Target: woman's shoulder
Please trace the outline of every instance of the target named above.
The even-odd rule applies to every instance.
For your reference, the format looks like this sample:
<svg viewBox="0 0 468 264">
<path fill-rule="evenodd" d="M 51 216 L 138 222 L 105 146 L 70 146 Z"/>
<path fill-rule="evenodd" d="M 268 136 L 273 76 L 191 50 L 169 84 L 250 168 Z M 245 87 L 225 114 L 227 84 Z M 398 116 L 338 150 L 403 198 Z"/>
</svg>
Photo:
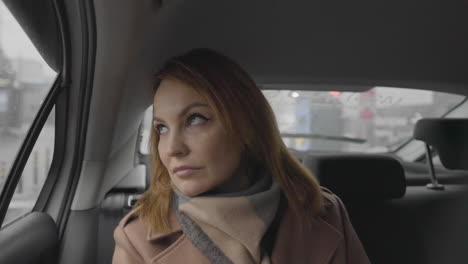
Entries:
<svg viewBox="0 0 468 264">
<path fill-rule="evenodd" d="M 343 226 L 349 219 L 345 206 L 339 197 L 332 192 L 328 188 L 321 187 L 323 202 L 323 209 L 320 215 L 321 218 L 336 228 L 341 229 Z"/>
<path fill-rule="evenodd" d="M 143 245 L 147 244 L 156 237 L 159 237 L 166 234 L 154 232 L 151 229 L 140 217 L 141 206 L 138 206 L 130 211 L 127 215 L 123 217 L 116 228 L 114 232 L 114 236 L 116 243 L 120 242 L 129 243 L 138 249 Z"/>
<path fill-rule="evenodd" d="M 170 215 L 170 220 L 171 230 L 167 233 L 161 233 L 155 232 L 145 223 L 139 218 L 140 207 L 137 207 L 132 210 L 124 217 L 122 219 L 114 231 L 114 238 L 116 245 L 116 250 L 123 251 L 133 259 L 138 259 L 147 262 L 155 256 L 160 253 L 177 240 L 179 239 L 182 234 L 180 227 L 176 222 L 175 216 Z"/>
<path fill-rule="evenodd" d="M 321 224 L 325 223 L 329 226 L 333 227 L 337 231 L 341 231 L 343 228 L 344 221 L 348 221 L 348 216 L 345 208 L 340 198 L 327 188 L 320 187 L 320 192 L 322 207 L 317 211 L 312 211 L 302 212 L 298 214 L 294 213 L 293 209 L 286 203 L 283 210 L 282 217 L 286 216 L 293 216 L 294 221 L 292 225 L 296 226 L 297 225 L 299 226 L 303 218 L 303 213 L 308 215 L 312 214 L 312 218 L 316 220 L 312 222 Z"/>
<path fill-rule="evenodd" d="M 138 263 L 143 263 L 144 259 L 139 249 L 139 245 L 143 243 L 147 233 L 147 229 L 143 223 L 139 219 L 138 215 L 139 207 L 133 209 L 125 216 L 122 219 L 117 226 L 114 231 L 115 250 L 114 255 L 114 263 L 116 260 L 117 256 L 125 255 L 127 259 L 129 258 Z"/>
<path fill-rule="evenodd" d="M 323 200 L 323 203 L 324 207 L 329 209 L 332 207 L 336 207 L 341 205 L 342 203 L 338 196 L 328 189 L 324 187 L 320 187 L 321 189 L 322 196 Z"/>
<path fill-rule="evenodd" d="M 324 205 L 324 209 L 321 218 L 329 225 L 336 229 L 341 234 L 342 240 L 341 247 L 342 249 L 335 253 L 336 263 L 370 263 L 370 262 L 360 240 L 353 227 L 344 204 L 339 197 L 327 189 L 322 187 L 322 194 Z"/>
<path fill-rule="evenodd" d="M 320 259 L 323 263 L 323 259 L 329 259 L 328 263 L 357 263 L 361 264 L 369 262 L 360 242 L 352 226 L 343 204 L 339 197 L 326 188 L 321 188 L 321 195 L 323 202 L 322 210 L 319 213 L 313 212 L 314 220 L 311 225 L 307 225 L 305 230 L 301 224 L 301 218 L 299 214 L 295 215 L 289 207 L 283 217 L 282 224 L 278 230 L 277 243 L 286 248 L 291 245 L 294 245 L 290 250 L 298 253 L 284 253 L 284 255 L 293 256 L 299 261 L 307 257 Z M 301 251 L 303 245 L 308 245 L 305 251 Z M 290 263 L 295 263 L 294 259 Z"/>
<path fill-rule="evenodd" d="M 142 206 L 139 206 L 134 208 L 123 217 L 120 221 L 117 227 L 117 228 L 124 229 L 129 225 L 131 224 L 132 227 L 136 225 L 137 226 L 138 226 L 143 223 L 140 222 L 142 221 L 139 221 L 139 214 L 141 207 Z"/>
<path fill-rule="evenodd" d="M 119 223 L 114 232 L 114 237 L 116 244 L 120 244 L 124 246 L 134 245 L 138 245 L 144 242 L 148 235 L 149 231 L 149 227 L 142 222 L 139 216 L 140 207 L 136 207 L 124 216 Z"/>
</svg>

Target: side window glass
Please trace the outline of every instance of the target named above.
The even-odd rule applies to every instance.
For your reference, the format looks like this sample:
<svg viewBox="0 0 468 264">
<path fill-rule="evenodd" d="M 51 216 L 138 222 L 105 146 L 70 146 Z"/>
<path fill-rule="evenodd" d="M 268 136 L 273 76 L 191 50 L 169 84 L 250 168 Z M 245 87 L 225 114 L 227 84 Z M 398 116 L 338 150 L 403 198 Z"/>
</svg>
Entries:
<svg viewBox="0 0 468 264">
<path fill-rule="evenodd" d="M 47 65 L 3 2 L 0 2 L 0 191 L 3 191 L 4 185 L 12 165 L 29 129 L 53 83 L 57 74 Z M 32 209 L 45 181 L 51 161 L 53 152 L 55 131 L 54 124 L 55 112 L 52 111 L 36 142 L 17 187 L 12 201 L 10 205 L 3 225 L 24 214 Z"/>
<path fill-rule="evenodd" d="M 24 169 L 23 173 L 19 181 L 6 215 L 3 225 L 7 224 L 19 217 L 31 211 L 34 206 L 47 177 L 52 159 L 52 155 L 54 147 L 55 129 L 54 121 L 55 117 L 55 109 L 53 109 L 49 117 L 38 138 Z"/>
</svg>

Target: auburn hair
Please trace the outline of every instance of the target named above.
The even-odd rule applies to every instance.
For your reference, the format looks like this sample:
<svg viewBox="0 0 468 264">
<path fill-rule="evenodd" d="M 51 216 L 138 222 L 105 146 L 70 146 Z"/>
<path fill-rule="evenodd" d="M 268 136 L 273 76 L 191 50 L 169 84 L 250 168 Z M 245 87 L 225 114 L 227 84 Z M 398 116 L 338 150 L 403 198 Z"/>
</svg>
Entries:
<svg viewBox="0 0 468 264">
<path fill-rule="evenodd" d="M 243 145 L 247 157 L 243 157 L 267 170 L 278 184 L 287 201 L 288 205 L 304 224 L 311 223 L 315 215 L 321 210 L 323 205 L 320 187 L 315 177 L 292 155 L 283 142 L 276 121 L 274 113 L 266 98 L 250 76 L 239 65 L 229 58 L 211 49 L 202 48 L 192 50 L 185 54 L 169 59 L 155 76 L 155 92 L 162 80 L 169 79 L 181 81 L 193 87 L 201 96 L 205 98 L 226 131 L 229 135 Z M 164 233 L 170 231 L 169 218 L 173 196 L 173 192 L 168 172 L 160 159 L 158 151 L 159 136 L 152 127 L 150 135 L 150 159 L 152 174 L 152 180 L 149 188 L 135 205 L 140 207 L 138 214 L 141 220 L 154 231 Z"/>
</svg>

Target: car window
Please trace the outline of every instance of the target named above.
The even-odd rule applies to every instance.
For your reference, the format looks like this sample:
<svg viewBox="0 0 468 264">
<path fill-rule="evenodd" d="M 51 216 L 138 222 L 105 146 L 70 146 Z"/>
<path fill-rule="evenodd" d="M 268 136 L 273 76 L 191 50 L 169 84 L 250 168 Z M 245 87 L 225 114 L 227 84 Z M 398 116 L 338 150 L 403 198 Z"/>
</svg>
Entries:
<svg viewBox="0 0 468 264">
<path fill-rule="evenodd" d="M 56 77 L 56 73 L 47 65 L 4 4 L 0 1 L 0 147 L 0 191 L 2 191 L 11 167 L 28 131 Z M 34 147 L 18 184 L 3 225 L 31 210 L 35 203 L 46 177 L 52 158 L 55 132 L 54 125 L 55 112 L 52 111 Z"/>
<path fill-rule="evenodd" d="M 413 128 L 418 119 L 432 117 L 441 117 L 465 99 L 465 97 L 453 94 L 422 90 L 387 87 L 375 87 L 367 91 L 360 92 L 318 91 L 292 90 L 262 90 L 273 109 L 284 141 L 288 148 L 301 151 L 334 151 L 357 152 L 392 152 L 412 138 Z M 149 154 L 148 144 L 152 115 L 152 106 L 145 112 L 142 124 L 142 138 L 140 149 L 141 154 Z"/>
<path fill-rule="evenodd" d="M 285 143 L 289 148 L 301 151 L 334 151 L 357 152 L 392 152 L 412 138 L 413 128 L 418 119 L 432 117 L 441 117 L 464 100 L 464 96 L 425 90 L 421 90 L 387 87 L 375 87 L 364 92 L 314 91 L 292 90 L 263 90 L 275 113 L 279 127 Z"/>
</svg>

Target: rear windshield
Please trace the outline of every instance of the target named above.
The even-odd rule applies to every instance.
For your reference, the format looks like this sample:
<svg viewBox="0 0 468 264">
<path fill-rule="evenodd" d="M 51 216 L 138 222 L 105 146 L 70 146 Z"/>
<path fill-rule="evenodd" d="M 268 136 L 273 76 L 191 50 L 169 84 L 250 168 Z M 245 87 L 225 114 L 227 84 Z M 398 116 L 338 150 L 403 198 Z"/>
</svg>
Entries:
<svg viewBox="0 0 468 264">
<path fill-rule="evenodd" d="M 421 118 L 436 117 L 441 117 L 465 100 L 464 96 L 431 91 L 388 87 L 375 87 L 364 92 L 313 91 L 291 90 L 263 90 L 264 94 L 270 103 L 276 116 L 277 122 L 285 143 L 289 148 L 301 151 L 333 151 L 356 152 L 392 152 L 412 138 L 412 134 L 415 123 Z"/>
</svg>

